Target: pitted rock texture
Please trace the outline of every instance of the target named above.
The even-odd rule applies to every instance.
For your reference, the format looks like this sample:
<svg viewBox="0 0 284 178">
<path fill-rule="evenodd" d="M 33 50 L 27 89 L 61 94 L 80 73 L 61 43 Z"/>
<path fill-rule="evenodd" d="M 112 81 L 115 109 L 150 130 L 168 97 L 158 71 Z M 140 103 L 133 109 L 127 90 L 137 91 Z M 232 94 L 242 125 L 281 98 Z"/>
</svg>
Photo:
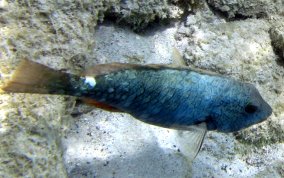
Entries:
<svg viewBox="0 0 284 178">
<path fill-rule="evenodd" d="M 284 12 L 284 2 L 281 0 L 275 0 L 277 1 L 271 0 L 232 0 L 234 1 L 228 0 L 207 0 L 208 4 L 214 9 L 221 12 L 223 14 L 227 17 L 231 19 L 240 18 L 238 19 L 251 18 L 258 18 L 267 17 L 274 14 L 280 14 Z"/>
<path fill-rule="evenodd" d="M 283 21 L 283 23 L 277 26 L 272 27 L 269 32 L 270 34 L 272 45 L 274 47 L 275 51 L 279 56 L 280 58 L 284 60 L 284 19 L 282 19 Z"/>
</svg>

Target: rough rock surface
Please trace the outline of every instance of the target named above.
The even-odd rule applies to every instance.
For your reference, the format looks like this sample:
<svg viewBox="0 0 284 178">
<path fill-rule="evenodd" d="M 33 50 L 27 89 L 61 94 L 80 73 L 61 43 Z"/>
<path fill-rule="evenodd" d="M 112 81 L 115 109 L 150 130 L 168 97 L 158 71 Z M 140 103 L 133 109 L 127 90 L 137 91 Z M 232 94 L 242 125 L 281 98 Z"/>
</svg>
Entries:
<svg viewBox="0 0 284 178">
<path fill-rule="evenodd" d="M 275 52 L 280 55 L 278 56 L 283 59 L 284 59 L 284 21 L 282 18 L 283 22 L 280 24 L 277 25 L 279 26 L 272 27 L 269 32 L 270 34 L 271 39 L 272 43 L 272 45 L 275 49 Z"/>
<path fill-rule="evenodd" d="M 139 122 L 126 114 L 112 113 L 81 105 L 75 106 L 74 98 L 58 96 L 46 96 L 23 94 L 0 94 L 0 176 L 7 177 L 161 177 L 283 177 L 284 173 L 284 66 L 281 59 L 283 51 L 283 1 L 256 0 L 244 1 L 219 1 L 215 0 L 199 1 L 197 5 L 194 1 L 127 1 L 110 0 L 88 1 L 14 1 L 9 2 L 2 0 L 0 4 L 0 85 L 8 78 L 20 59 L 27 58 L 35 60 L 56 69 L 61 69 L 76 73 L 87 67 L 98 63 L 117 62 L 144 63 L 171 63 L 173 47 L 177 47 L 182 53 L 187 64 L 193 66 L 216 72 L 244 81 L 253 83 L 273 108 L 273 114 L 267 121 L 236 133 L 226 134 L 211 132 L 207 134 L 202 149 L 192 165 L 187 162 L 187 151 L 186 133 L 152 126 Z M 156 23 L 167 18 L 168 26 Z M 143 33 L 133 33 L 133 29 L 137 31 L 144 29 Z M 109 23 L 97 24 L 107 19 Z M 124 22 L 117 27 L 114 22 Z M 226 14 L 224 19 L 220 12 Z"/>
<path fill-rule="evenodd" d="M 146 1 L 121 1 L 118 6 L 114 6 L 107 12 L 108 16 L 112 19 L 116 19 L 117 22 L 122 22 L 129 25 L 134 30 L 139 31 L 150 25 L 148 24 L 156 20 L 160 20 L 171 18 L 169 19 L 179 18 L 182 13 L 183 13 L 184 9 L 180 7 L 174 5 L 175 1 L 177 3 L 179 2 L 174 0 L 171 1 L 150 0 Z"/>
<path fill-rule="evenodd" d="M 59 116 L 67 111 L 67 107 L 62 97 L 55 97 L 20 95 L 15 96 L 1 95 L 0 100 L 0 107 L 1 111 L 0 116 L 0 136 L 0 152 L 1 170 L 0 177 L 29 177 L 33 176 L 44 177 L 66 177 L 66 172 L 63 163 L 60 131 L 64 128 L 63 119 Z"/>
<path fill-rule="evenodd" d="M 280 14 L 284 12 L 284 2 L 281 0 L 269 1 L 271 0 L 232 0 L 207 0 L 209 5 L 214 8 L 214 9 L 219 11 L 227 17 L 230 18 L 248 18 L 252 17 L 257 18 L 267 17 L 276 14 Z"/>
</svg>

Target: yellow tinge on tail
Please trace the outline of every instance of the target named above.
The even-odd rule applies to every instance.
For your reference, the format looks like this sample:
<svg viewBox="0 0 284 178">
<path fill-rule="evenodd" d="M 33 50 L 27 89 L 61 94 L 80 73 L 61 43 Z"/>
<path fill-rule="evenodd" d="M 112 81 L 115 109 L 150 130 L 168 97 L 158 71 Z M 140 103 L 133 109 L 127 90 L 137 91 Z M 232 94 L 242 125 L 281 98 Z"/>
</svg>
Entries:
<svg viewBox="0 0 284 178">
<path fill-rule="evenodd" d="M 68 86 L 68 79 L 70 78 L 70 74 L 65 73 L 58 71 L 55 70 L 43 65 L 29 60 L 22 60 L 11 79 L 2 89 L 2 91 L 8 92 L 23 93 L 30 93 L 49 94 L 53 91 L 52 87 L 55 87 L 57 89 L 61 89 L 65 88 L 65 85 Z"/>
</svg>

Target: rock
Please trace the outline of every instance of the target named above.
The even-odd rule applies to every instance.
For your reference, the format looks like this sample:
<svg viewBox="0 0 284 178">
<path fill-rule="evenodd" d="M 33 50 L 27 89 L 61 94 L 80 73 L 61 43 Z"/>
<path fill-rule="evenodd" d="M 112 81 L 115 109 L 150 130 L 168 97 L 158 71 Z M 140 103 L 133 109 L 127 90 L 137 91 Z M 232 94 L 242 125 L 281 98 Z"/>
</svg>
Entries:
<svg viewBox="0 0 284 178">
<path fill-rule="evenodd" d="M 68 107 L 62 97 L 31 96 L 22 94 L 14 95 L 10 96 L 6 94 L 0 96 L 0 143 L 1 145 L 0 150 L 1 172 L 1 177 L 30 177 L 34 175 L 41 177 L 66 177 L 66 170 L 63 163 L 61 141 L 61 133 L 66 127 L 63 117 L 58 117 L 66 112 Z"/>
<path fill-rule="evenodd" d="M 66 70 L 72 73 L 79 73 L 84 69 L 99 63 L 116 62 L 143 63 L 172 63 L 172 48 L 178 47 L 188 65 L 212 71 L 247 82 L 253 83 L 273 108 L 273 114 L 267 121 L 233 134 L 225 134 L 214 132 L 209 132 L 198 156 L 191 166 L 187 161 L 187 156 L 183 151 L 189 143 L 179 141 L 181 135 L 179 131 L 159 128 L 142 123 L 125 114 L 112 113 L 78 105 L 74 107 L 75 99 L 61 96 L 44 96 L 25 94 L 0 94 L 0 161 L 1 177 L 30 177 L 34 176 L 45 177 L 166 177 L 250 177 L 279 177 L 283 176 L 284 152 L 284 124 L 283 120 L 284 114 L 284 68 L 276 53 L 283 48 L 283 29 L 281 25 L 283 21 L 270 19 L 281 16 L 284 10 L 282 1 L 226 1 L 208 0 L 209 7 L 205 1 L 201 1 L 197 4 L 193 1 L 133 1 L 101 0 L 89 2 L 85 1 L 48 1 L 4 1 L 0 3 L 0 79 L 0 85 L 11 76 L 11 72 L 22 58 L 32 59 L 56 69 Z M 217 11 L 225 13 L 229 20 L 219 15 Z M 168 25 L 160 25 L 162 19 L 169 21 Z M 133 33 L 133 29 L 144 31 L 141 33 Z M 120 21 L 125 23 L 119 23 L 119 27 L 113 23 Z M 107 18 L 107 23 L 102 23 Z"/>
<path fill-rule="evenodd" d="M 189 177 L 191 168 L 188 164 L 185 158 L 179 150 L 183 144 L 181 144 L 175 140 L 176 134 L 175 130 L 163 129 L 148 125 L 134 119 L 130 115 L 120 113 L 114 114 L 98 110 L 94 110 L 79 117 L 75 127 L 72 128 L 63 141 L 65 149 L 64 154 L 64 160 L 68 175 L 68 177 L 83 177 L 86 175 L 89 177 L 173 177 L 177 176 L 182 177 Z"/>
<path fill-rule="evenodd" d="M 270 34 L 271 39 L 272 43 L 272 45 L 274 48 L 277 54 L 279 54 L 279 57 L 283 59 L 284 59 L 284 24 L 280 25 L 276 27 L 272 27 L 269 32 Z"/>
<path fill-rule="evenodd" d="M 119 6 L 117 6 L 113 8 L 107 12 L 111 14 L 107 17 L 114 18 L 116 18 L 116 21 L 121 22 L 119 23 L 123 22 L 126 24 L 130 25 L 130 27 L 136 31 L 140 31 L 144 29 L 146 27 L 152 22 L 159 20 L 178 18 L 181 16 L 184 10 L 178 6 L 174 6 L 172 2 L 170 1 L 150 0 L 148 1 L 121 1 Z"/>
<path fill-rule="evenodd" d="M 187 20 L 185 24 L 185 26 L 188 26 L 196 24 L 197 20 L 196 21 L 195 16 L 191 15 L 193 16 L 189 16 L 188 15 Z"/>
<path fill-rule="evenodd" d="M 255 18 L 266 17 L 275 14 L 279 14 L 283 13 L 284 6 L 283 1 L 279 0 L 274 1 L 264 0 L 245 0 L 247 1 L 240 0 L 236 0 L 232 1 L 228 0 L 208 0 L 208 4 L 216 10 L 221 12 L 223 14 L 230 19 L 236 19 L 240 18 L 241 19 L 254 17 Z"/>
</svg>

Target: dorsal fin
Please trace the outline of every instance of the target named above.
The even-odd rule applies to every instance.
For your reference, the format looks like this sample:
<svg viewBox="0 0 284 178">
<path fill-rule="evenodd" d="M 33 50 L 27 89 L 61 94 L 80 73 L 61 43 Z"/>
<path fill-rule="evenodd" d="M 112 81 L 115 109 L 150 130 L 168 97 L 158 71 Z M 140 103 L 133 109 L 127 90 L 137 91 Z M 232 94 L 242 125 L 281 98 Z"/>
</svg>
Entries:
<svg viewBox="0 0 284 178">
<path fill-rule="evenodd" d="M 157 64 L 144 64 L 146 65 L 139 64 L 119 63 L 110 63 L 108 64 L 99 64 L 86 70 L 81 74 L 84 76 L 96 76 L 108 74 L 114 72 L 116 72 L 129 69 L 138 69 L 136 70 L 143 69 L 155 69 L 153 70 L 162 69 L 168 69 L 185 70 L 189 70 L 200 73 L 210 75 L 214 75 L 219 76 L 221 75 L 210 71 L 206 71 L 201 69 L 178 65 Z"/>
<path fill-rule="evenodd" d="M 169 65 L 161 64 L 148 64 L 144 65 L 140 64 L 119 63 L 111 63 L 107 64 L 99 64 L 92 67 L 83 72 L 83 76 L 101 75 L 108 74 L 114 72 L 130 69 L 153 69 L 170 68 L 174 68 Z"/>
<path fill-rule="evenodd" d="M 87 76 L 90 75 L 102 75 L 110 73 L 127 69 L 136 68 L 141 65 L 134 64 L 122 63 L 111 63 L 107 64 L 99 64 L 90 68 L 83 72 L 83 75 Z"/>
</svg>

